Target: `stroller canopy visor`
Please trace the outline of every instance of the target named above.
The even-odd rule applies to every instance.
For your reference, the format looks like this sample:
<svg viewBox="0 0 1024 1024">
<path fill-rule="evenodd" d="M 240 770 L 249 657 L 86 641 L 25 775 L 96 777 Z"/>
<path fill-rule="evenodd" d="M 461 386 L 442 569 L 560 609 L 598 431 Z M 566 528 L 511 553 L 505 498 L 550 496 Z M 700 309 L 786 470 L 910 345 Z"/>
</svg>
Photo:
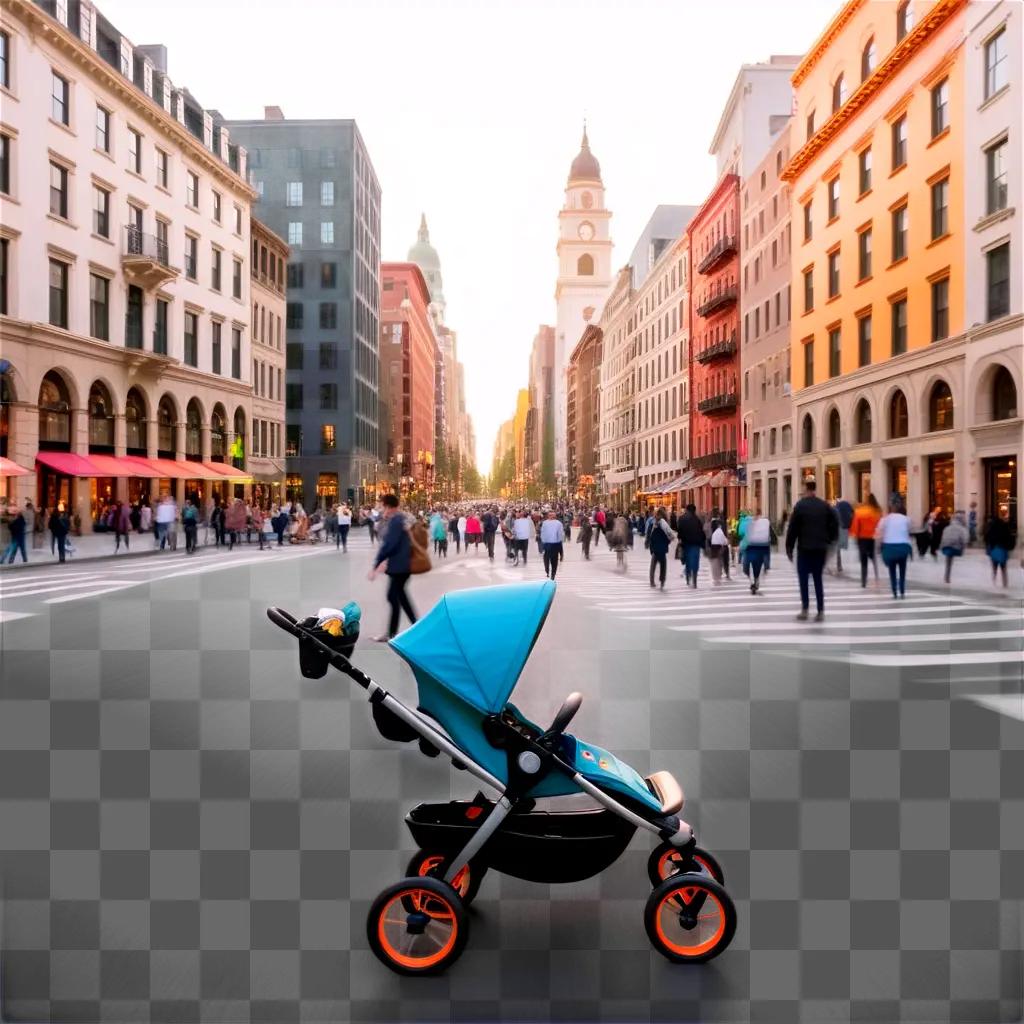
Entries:
<svg viewBox="0 0 1024 1024">
<path fill-rule="evenodd" d="M 417 677 L 426 677 L 486 714 L 501 712 L 511 694 L 540 632 L 554 596 L 555 584 L 551 581 L 480 588 L 454 592 L 446 595 L 418 622 L 390 641 L 391 646 L 413 669 Z"/>
</svg>

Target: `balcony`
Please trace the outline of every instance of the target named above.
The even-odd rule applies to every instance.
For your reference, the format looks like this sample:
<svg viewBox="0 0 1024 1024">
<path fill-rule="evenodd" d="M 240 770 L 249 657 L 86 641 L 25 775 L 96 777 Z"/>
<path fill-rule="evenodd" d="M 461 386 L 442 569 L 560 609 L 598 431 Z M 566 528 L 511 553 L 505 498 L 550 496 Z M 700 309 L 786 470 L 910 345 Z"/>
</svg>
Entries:
<svg viewBox="0 0 1024 1024">
<path fill-rule="evenodd" d="M 158 288 L 179 275 L 179 270 L 171 266 L 169 262 L 167 243 L 153 235 L 143 233 L 133 226 L 129 226 L 125 229 L 124 244 L 121 260 L 126 277 L 131 281 L 146 289 Z"/>
<path fill-rule="evenodd" d="M 716 468 L 735 467 L 737 460 L 737 451 L 733 449 L 714 452 L 704 456 L 692 457 L 689 461 L 690 469 L 703 471 Z"/>
<path fill-rule="evenodd" d="M 703 258 L 697 266 L 698 273 L 703 274 L 709 273 L 713 269 L 728 256 L 734 254 L 737 248 L 737 236 L 722 236 Z"/>
<path fill-rule="evenodd" d="M 697 307 L 698 316 L 707 317 L 737 302 L 738 290 L 736 286 L 732 285 L 721 289 L 716 293 L 705 298 L 703 302 Z"/>
<path fill-rule="evenodd" d="M 707 364 L 721 358 L 731 357 L 737 350 L 737 341 L 736 334 L 732 333 L 728 338 L 707 346 L 693 355 L 697 363 Z"/>
<path fill-rule="evenodd" d="M 703 400 L 698 403 L 698 410 L 703 413 L 713 414 L 714 413 L 727 412 L 735 409 L 737 405 L 738 397 L 735 392 L 728 392 L 711 396 Z"/>
</svg>

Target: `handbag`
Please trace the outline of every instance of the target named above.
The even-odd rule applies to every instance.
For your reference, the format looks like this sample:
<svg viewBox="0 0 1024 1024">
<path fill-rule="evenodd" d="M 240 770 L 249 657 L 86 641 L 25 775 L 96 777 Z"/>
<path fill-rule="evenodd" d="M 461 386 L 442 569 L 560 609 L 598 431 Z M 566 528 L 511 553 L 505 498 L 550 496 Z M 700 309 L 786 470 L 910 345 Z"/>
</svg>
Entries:
<svg viewBox="0 0 1024 1024">
<path fill-rule="evenodd" d="M 421 538 L 421 534 L 425 534 L 427 528 L 421 523 L 417 522 L 409 530 L 409 535 L 411 548 L 410 563 L 410 573 L 414 575 L 427 572 L 432 568 L 425 537 Z"/>
</svg>

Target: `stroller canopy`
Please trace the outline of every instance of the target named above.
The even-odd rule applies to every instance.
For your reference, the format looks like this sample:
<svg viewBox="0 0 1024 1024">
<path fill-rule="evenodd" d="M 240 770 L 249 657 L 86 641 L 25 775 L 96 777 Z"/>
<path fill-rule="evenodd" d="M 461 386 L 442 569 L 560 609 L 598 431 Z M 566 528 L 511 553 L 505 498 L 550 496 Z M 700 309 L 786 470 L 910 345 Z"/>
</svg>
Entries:
<svg viewBox="0 0 1024 1024">
<path fill-rule="evenodd" d="M 446 689 L 485 714 L 501 712 L 511 694 L 540 632 L 554 596 L 555 582 L 545 581 L 464 590 L 446 594 L 421 620 L 389 642 L 392 648 L 411 666 L 418 678 L 424 677 Z"/>
</svg>

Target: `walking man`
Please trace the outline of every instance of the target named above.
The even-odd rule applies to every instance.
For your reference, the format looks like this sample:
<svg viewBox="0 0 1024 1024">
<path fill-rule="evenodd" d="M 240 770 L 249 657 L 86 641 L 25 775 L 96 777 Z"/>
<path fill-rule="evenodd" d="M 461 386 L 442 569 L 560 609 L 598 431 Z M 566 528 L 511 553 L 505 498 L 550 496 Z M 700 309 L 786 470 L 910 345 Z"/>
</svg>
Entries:
<svg viewBox="0 0 1024 1024">
<path fill-rule="evenodd" d="M 551 580 L 555 579 L 559 561 L 563 555 L 563 544 L 565 536 L 563 524 L 559 520 L 554 509 L 550 509 L 547 517 L 540 525 L 539 535 L 542 544 L 545 573 Z"/>
<path fill-rule="evenodd" d="M 839 518 L 831 507 L 816 494 L 816 481 L 809 477 L 805 482 L 805 495 L 794 506 L 786 534 L 786 555 L 792 562 L 794 555 L 794 549 L 798 549 L 796 563 L 801 599 L 801 610 L 796 619 L 803 621 L 809 618 L 809 580 L 813 579 L 817 610 L 815 621 L 824 621 L 824 609 L 823 572 L 829 548 L 838 541 Z"/>
<path fill-rule="evenodd" d="M 20 508 L 16 508 L 16 513 L 9 523 L 10 541 L 3 558 L 10 564 L 14 563 L 16 555 L 20 551 L 23 562 L 28 562 L 27 555 L 25 537 L 27 526 L 25 514 Z"/>
<path fill-rule="evenodd" d="M 375 556 L 374 565 L 367 578 L 372 581 L 383 572 L 389 577 L 387 597 L 390 608 L 388 633 L 374 638 L 377 642 L 384 642 L 397 635 L 401 612 L 405 612 L 411 624 L 417 622 L 417 616 L 405 589 L 411 573 L 412 542 L 404 516 L 399 510 L 399 499 L 393 494 L 385 494 L 381 500 L 384 507 L 383 522 L 383 538 Z"/>
<path fill-rule="evenodd" d="M 498 527 L 498 518 L 496 514 L 496 510 L 488 509 L 482 517 L 481 522 L 483 533 L 483 537 L 489 560 L 494 562 L 494 552 L 495 538 Z"/>
<path fill-rule="evenodd" d="M 523 566 L 526 566 L 530 538 L 533 534 L 533 525 L 532 521 L 524 509 L 521 509 L 513 524 L 513 536 L 518 565 L 518 558 L 521 554 Z"/>
<path fill-rule="evenodd" d="M 696 588 L 699 570 L 701 552 L 706 548 L 706 538 L 703 524 L 697 515 L 695 504 L 687 504 L 684 514 L 680 517 L 678 525 L 678 534 L 682 548 L 684 570 L 683 574 L 686 580 L 687 585 Z"/>
<path fill-rule="evenodd" d="M 648 525 L 646 535 L 646 544 L 651 554 L 649 577 L 651 589 L 655 587 L 655 569 L 659 569 L 660 583 L 660 589 L 664 590 L 667 572 L 667 554 L 672 536 L 672 532 L 667 520 L 664 508 L 659 506 L 654 518 Z"/>
</svg>

